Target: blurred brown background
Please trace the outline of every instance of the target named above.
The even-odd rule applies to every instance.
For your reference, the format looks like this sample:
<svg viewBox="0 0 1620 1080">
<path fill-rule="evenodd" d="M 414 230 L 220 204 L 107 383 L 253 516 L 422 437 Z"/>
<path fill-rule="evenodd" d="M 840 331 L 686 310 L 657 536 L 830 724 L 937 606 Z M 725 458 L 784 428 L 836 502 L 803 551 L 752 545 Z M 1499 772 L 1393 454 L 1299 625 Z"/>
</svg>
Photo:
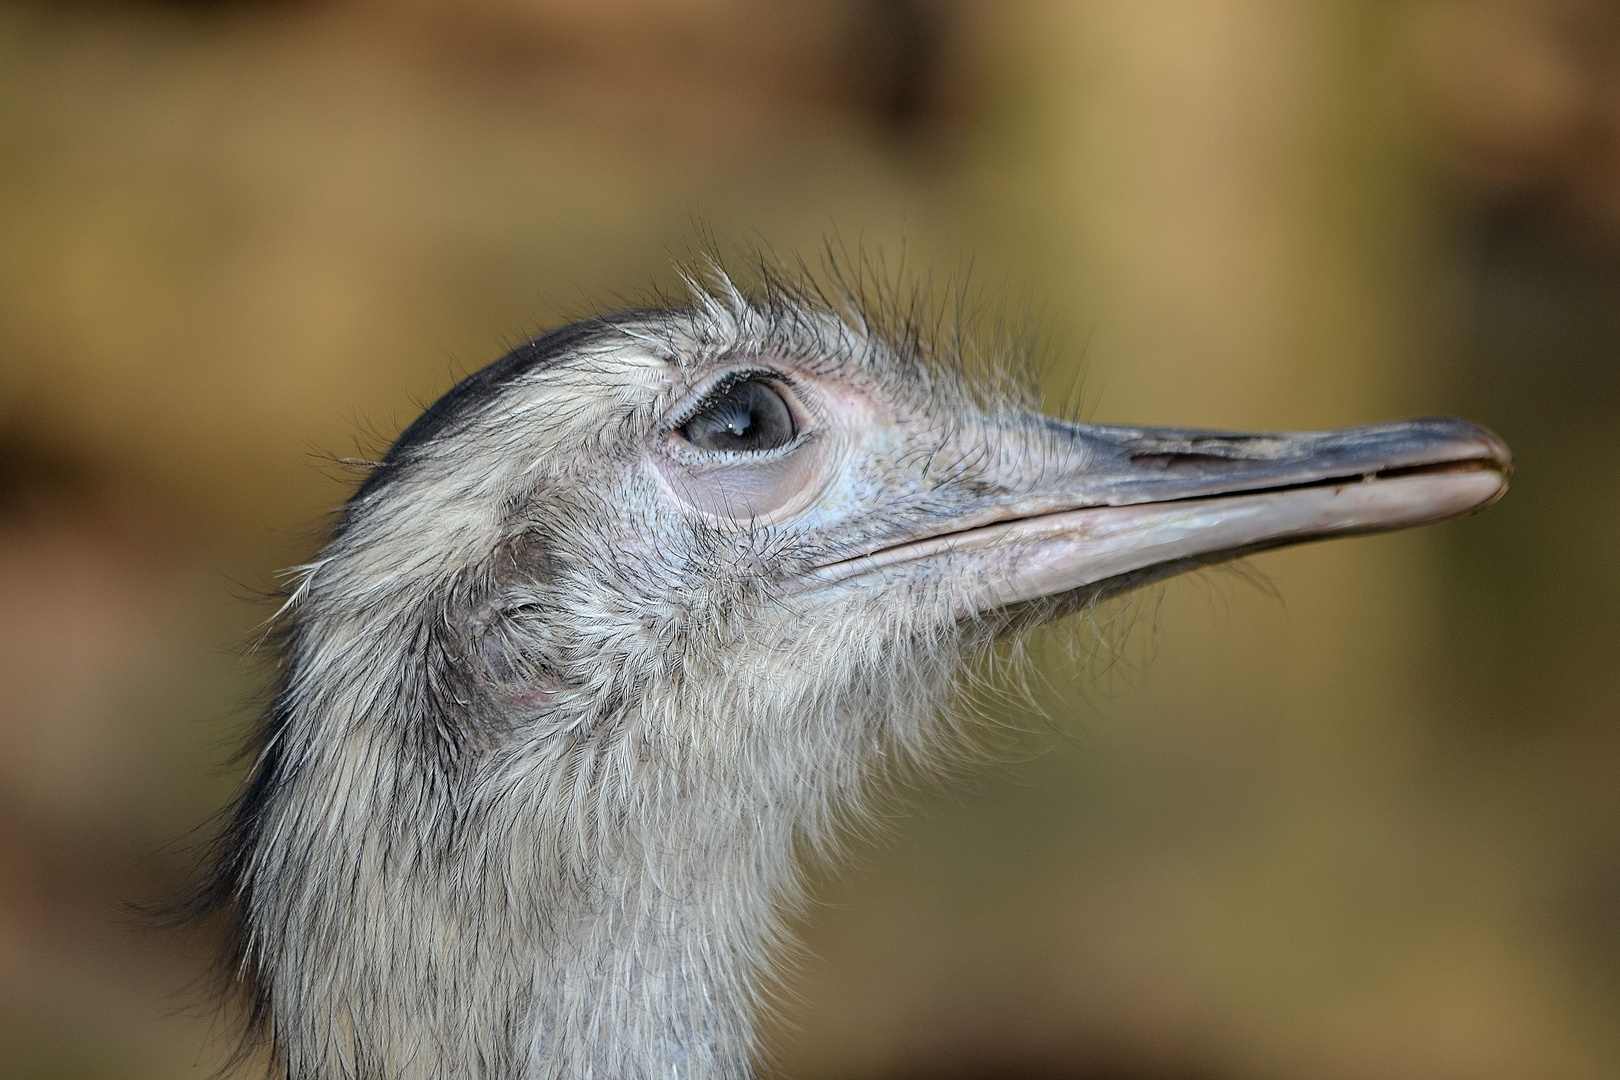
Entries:
<svg viewBox="0 0 1620 1080">
<path fill-rule="evenodd" d="M 162 898 L 184 854 L 174 843 L 230 795 L 230 749 L 250 714 L 262 670 L 243 656 L 277 568 L 299 561 L 349 481 L 331 459 L 377 452 L 425 401 L 529 332 L 665 283 L 702 237 L 812 253 L 831 232 L 926 273 L 959 271 L 1043 314 L 1054 405 L 1079 385 L 1088 418 L 1229 427 L 1306 428 L 1458 412 L 1499 429 L 1519 456 L 1513 491 L 1487 515 L 1414 534 L 1320 545 L 1253 560 L 1276 594 L 1240 574 L 1209 572 L 1118 608 L 1106 655 L 1075 663 L 1053 638 L 1043 651 L 1045 753 L 999 767 L 972 790 L 932 794 L 823 886 L 772 1037 L 781 1078 L 1579 1078 L 1620 1076 L 1620 7 L 1600 0 L 203 0 L 28 3 L 0 2 L 0 1077 L 203 1077 L 220 1059 L 208 1018 L 188 1011 L 206 943 L 145 929 L 121 904 Z"/>
</svg>

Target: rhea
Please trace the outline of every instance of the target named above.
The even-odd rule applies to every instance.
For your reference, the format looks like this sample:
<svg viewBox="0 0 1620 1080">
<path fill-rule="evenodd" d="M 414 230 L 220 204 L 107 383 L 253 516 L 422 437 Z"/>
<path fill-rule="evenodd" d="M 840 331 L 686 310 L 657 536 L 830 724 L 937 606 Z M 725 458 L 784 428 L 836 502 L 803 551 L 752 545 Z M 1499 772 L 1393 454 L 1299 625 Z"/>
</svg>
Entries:
<svg viewBox="0 0 1620 1080">
<path fill-rule="evenodd" d="M 902 761 L 925 762 L 947 739 L 955 672 L 994 640 L 1159 578 L 1283 544 L 1432 523 L 1486 506 L 1505 490 L 1509 451 L 1492 433 L 1458 420 L 1421 420 L 1329 432 L 1256 434 L 1077 424 L 1039 414 L 1027 393 L 982 388 L 950 352 L 907 323 L 782 284 L 746 293 L 724 281 L 688 303 L 588 319 L 541 336 L 459 383 L 408 428 L 344 506 L 325 549 L 298 573 L 283 611 L 278 689 L 256 736 L 254 766 L 222 834 L 202 903 L 230 912 L 230 973 L 247 994 L 250 1027 L 291 1080 L 746 1078 L 758 1057 L 753 1012 L 802 890 L 799 861 L 806 848 L 832 847 L 840 820 L 860 813 L 873 781 Z"/>
</svg>

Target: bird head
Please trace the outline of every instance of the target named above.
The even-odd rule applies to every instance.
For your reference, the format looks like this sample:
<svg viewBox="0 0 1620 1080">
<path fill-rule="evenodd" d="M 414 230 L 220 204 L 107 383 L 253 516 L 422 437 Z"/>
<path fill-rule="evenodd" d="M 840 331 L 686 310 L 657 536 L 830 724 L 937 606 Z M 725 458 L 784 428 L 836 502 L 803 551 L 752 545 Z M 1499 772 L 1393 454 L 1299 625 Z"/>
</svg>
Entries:
<svg viewBox="0 0 1620 1080">
<path fill-rule="evenodd" d="M 887 699 L 897 717 L 917 712 L 899 703 L 937 697 L 965 648 L 1159 577 L 1287 543 L 1420 525 L 1470 512 L 1500 497 L 1510 468 L 1507 448 L 1490 432 L 1457 420 L 1421 420 L 1331 432 L 1259 434 L 1077 424 L 1039 414 L 1022 393 L 985 389 L 912 335 L 896 334 L 798 295 L 753 303 L 728 287 L 687 307 L 587 320 L 533 341 L 457 386 L 409 429 L 347 507 L 337 540 L 308 576 L 303 597 L 318 614 L 325 594 L 346 620 L 371 596 L 380 612 L 413 608 L 437 659 L 438 714 L 462 719 L 457 737 L 488 744 L 603 731 L 632 713 L 663 717 L 644 737 L 724 740 L 737 715 L 806 714 L 811 706 Z"/>
</svg>

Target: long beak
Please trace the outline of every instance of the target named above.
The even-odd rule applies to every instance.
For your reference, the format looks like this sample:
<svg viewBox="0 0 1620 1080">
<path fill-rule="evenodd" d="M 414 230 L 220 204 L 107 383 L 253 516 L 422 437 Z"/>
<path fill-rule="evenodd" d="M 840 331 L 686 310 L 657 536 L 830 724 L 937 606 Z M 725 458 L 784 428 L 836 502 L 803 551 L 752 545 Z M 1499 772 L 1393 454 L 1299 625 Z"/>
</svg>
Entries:
<svg viewBox="0 0 1620 1080">
<path fill-rule="evenodd" d="M 814 570 L 815 584 L 919 570 L 942 559 L 965 589 L 964 604 L 981 612 L 1081 589 L 1099 595 L 1183 570 L 1267 549 L 1325 537 L 1381 532 L 1441 521 L 1488 506 L 1505 492 L 1512 459 L 1506 445 L 1487 429 L 1455 419 L 1426 419 L 1334 431 L 1281 434 L 1113 427 L 1044 422 L 1062 465 L 1042 468 L 1039 480 L 1018 482 L 1019 465 L 1009 465 L 1005 496 L 988 499 L 960 518 L 936 522 L 929 533 Z"/>
</svg>

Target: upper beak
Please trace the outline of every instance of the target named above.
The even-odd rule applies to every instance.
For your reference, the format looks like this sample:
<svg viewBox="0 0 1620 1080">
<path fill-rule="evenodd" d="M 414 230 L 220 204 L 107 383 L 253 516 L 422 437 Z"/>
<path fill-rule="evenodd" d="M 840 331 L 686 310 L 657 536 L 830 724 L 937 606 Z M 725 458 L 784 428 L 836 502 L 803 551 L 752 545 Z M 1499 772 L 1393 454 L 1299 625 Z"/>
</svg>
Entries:
<svg viewBox="0 0 1620 1080">
<path fill-rule="evenodd" d="M 980 612 L 1081 589 L 1101 594 L 1189 568 L 1283 545 L 1332 536 L 1378 532 L 1437 522 L 1482 508 L 1503 495 L 1511 468 L 1510 451 L 1498 437 L 1482 427 L 1454 419 L 1425 419 L 1334 431 L 1280 434 L 1092 426 L 1044 420 L 1038 469 L 1012 455 L 1000 467 L 1006 475 L 993 479 L 1005 494 L 987 498 L 962 515 L 932 522 L 925 532 L 812 571 L 811 585 L 908 571 L 944 558 L 961 584 L 961 598 L 968 610 Z"/>
</svg>

